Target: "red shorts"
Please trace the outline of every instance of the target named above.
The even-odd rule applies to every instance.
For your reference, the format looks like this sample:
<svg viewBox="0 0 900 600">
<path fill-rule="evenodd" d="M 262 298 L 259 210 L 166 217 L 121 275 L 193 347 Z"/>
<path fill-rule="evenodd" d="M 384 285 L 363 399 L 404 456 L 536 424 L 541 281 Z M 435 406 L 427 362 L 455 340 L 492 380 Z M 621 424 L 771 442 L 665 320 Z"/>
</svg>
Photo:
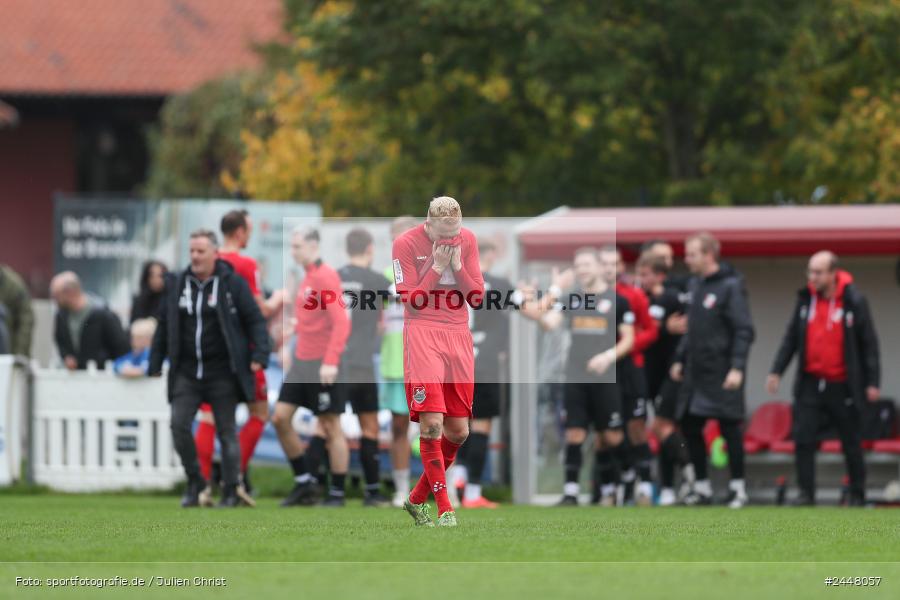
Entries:
<svg viewBox="0 0 900 600">
<path fill-rule="evenodd" d="M 404 379 L 406 396 L 411 421 L 419 422 L 419 413 L 426 412 L 442 413 L 449 417 L 472 417 L 474 382 L 474 353 L 471 333 L 466 325 L 447 325 L 416 320 L 407 320 L 404 325 Z"/>
<path fill-rule="evenodd" d="M 255 383 L 254 402 L 268 402 L 268 398 L 267 385 L 264 370 L 255 371 Z M 211 412 L 212 410 L 211 406 L 207 403 L 202 403 L 199 409 L 200 411 Z"/>
</svg>

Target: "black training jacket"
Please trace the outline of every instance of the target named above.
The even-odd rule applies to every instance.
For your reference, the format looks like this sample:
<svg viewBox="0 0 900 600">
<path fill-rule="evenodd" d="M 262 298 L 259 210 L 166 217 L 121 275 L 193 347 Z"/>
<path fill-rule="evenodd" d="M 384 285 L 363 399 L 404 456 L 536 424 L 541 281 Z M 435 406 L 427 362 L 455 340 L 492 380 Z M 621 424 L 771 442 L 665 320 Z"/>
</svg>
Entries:
<svg viewBox="0 0 900 600">
<path fill-rule="evenodd" d="M 249 364 L 254 361 L 266 367 L 269 356 L 269 343 L 265 320 L 246 282 L 224 260 L 217 260 L 213 277 L 218 278 L 216 312 L 229 357 L 230 370 L 237 378 L 245 400 L 250 402 L 254 397 L 255 378 Z M 185 269 L 177 278 L 167 277 L 166 286 L 159 313 L 160 322 L 155 334 L 151 350 L 149 371 L 151 375 L 159 374 L 164 360 L 168 358 L 170 363 L 168 392 L 170 402 L 174 391 L 174 377 L 180 365 L 181 333 L 181 313 L 179 302 L 190 269 Z"/>
<path fill-rule="evenodd" d="M 850 283 L 844 288 L 842 300 L 843 304 L 844 354 L 849 386 L 858 407 L 862 409 L 866 403 L 865 390 L 867 386 L 880 387 L 880 363 L 879 344 L 867 300 L 859 291 L 854 284 Z M 812 296 L 807 286 L 798 291 L 797 300 L 780 346 L 770 371 L 781 376 L 796 353 L 798 358 L 797 375 L 794 386 L 795 398 L 799 392 L 802 371 L 805 364 L 807 322 Z"/>
<path fill-rule="evenodd" d="M 756 338 L 743 281 L 738 273 L 726 265 L 720 265 L 720 269 L 708 277 L 693 277 L 688 288 L 688 331 L 682 338 L 676 354 L 684 369 L 684 384 L 681 389 L 680 413 L 713 418 L 743 419 L 745 414 L 745 398 L 746 370 L 750 348 Z M 738 390 L 725 390 L 722 386 L 728 371 L 733 368 L 744 371 L 744 384 Z"/>
</svg>

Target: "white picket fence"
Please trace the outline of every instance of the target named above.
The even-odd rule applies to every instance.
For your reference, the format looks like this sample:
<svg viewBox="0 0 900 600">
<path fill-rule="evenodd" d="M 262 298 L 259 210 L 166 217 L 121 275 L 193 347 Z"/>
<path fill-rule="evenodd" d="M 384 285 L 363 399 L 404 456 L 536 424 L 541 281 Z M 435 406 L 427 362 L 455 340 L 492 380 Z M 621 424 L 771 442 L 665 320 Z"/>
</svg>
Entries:
<svg viewBox="0 0 900 600">
<path fill-rule="evenodd" d="M 169 488 L 184 477 L 179 458 L 174 451 L 169 425 L 170 417 L 164 378 L 127 380 L 102 372 L 36 369 L 34 378 L 33 413 L 33 474 L 35 482 L 58 490 L 78 492 L 108 490 Z"/>
</svg>

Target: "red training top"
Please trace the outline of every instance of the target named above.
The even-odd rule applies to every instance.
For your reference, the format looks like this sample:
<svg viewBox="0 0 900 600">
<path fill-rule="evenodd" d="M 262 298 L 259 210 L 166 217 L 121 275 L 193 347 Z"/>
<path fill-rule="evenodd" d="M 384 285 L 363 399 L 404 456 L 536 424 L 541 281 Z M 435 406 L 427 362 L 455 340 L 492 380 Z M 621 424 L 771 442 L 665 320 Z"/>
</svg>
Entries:
<svg viewBox="0 0 900 600">
<path fill-rule="evenodd" d="M 261 294 L 261 287 L 257 261 L 250 257 L 242 255 L 236 252 L 220 252 L 218 256 L 230 264 L 234 269 L 236 273 L 246 280 L 254 297 Z"/>
<path fill-rule="evenodd" d="M 844 350 L 843 297 L 845 287 L 853 281 L 852 276 L 846 271 L 838 270 L 836 290 L 831 298 L 824 298 L 810 286 L 811 302 L 807 318 L 807 331 L 805 343 L 805 372 L 830 382 L 846 382 L 847 373 Z"/>
<path fill-rule="evenodd" d="M 433 268 L 433 243 L 422 224 L 404 233 L 394 241 L 392 254 L 395 284 L 397 292 L 405 306 L 405 319 L 457 325 L 468 327 L 468 311 L 466 303 L 474 307 L 482 303 L 484 292 L 484 282 L 480 267 L 477 241 L 475 236 L 469 229 L 461 228 L 459 236 L 445 243 L 460 245 L 462 268 L 455 272 L 449 264 L 440 276 Z"/>
<path fill-rule="evenodd" d="M 635 336 L 633 348 L 630 355 L 636 367 L 644 367 L 643 351 L 647 349 L 657 340 L 659 332 L 659 325 L 649 312 L 649 301 L 644 291 L 637 287 L 617 281 L 615 288 L 617 293 L 626 298 L 635 316 Z"/>
<path fill-rule="evenodd" d="M 294 357 L 300 360 L 321 360 L 323 364 L 338 365 L 350 333 L 350 324 L 345 305 L 342 298 L 342 286 L 340 277 L 334 269 L 318 260 L 306 267 L 304 278 L 299 287 L 295 304 L 296 332 L 298 338 Z"/>
</svg>

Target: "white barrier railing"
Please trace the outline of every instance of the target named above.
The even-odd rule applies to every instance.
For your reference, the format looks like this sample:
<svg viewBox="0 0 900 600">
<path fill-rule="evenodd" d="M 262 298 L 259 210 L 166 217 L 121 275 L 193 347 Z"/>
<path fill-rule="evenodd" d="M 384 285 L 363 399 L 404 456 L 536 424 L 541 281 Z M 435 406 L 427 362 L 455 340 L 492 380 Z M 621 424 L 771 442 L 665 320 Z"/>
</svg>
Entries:
<svg viewBox="0 0 900 600">
<path fill-rule="evenodd" d="M 27 394 L 27 372 L 24 362 L 18 363 L 13 355 L 0 355 L 0 486 L 8 485 L 21 479 L 22 453 L 26 418 Z"/>
<path fill-rule="evenodd" d="M 168 488 L 183 478 L 183 471 L 172 444 L 170 428 L 170 409 L 167 401 L 165 378 L 127 380 L 102 372 L 37 369 L 34 374 L 33 413 L 33 474 L 35 482 L 60 490 L 77 492 L 122 489 L 149 489 Z"/>
</svg>

